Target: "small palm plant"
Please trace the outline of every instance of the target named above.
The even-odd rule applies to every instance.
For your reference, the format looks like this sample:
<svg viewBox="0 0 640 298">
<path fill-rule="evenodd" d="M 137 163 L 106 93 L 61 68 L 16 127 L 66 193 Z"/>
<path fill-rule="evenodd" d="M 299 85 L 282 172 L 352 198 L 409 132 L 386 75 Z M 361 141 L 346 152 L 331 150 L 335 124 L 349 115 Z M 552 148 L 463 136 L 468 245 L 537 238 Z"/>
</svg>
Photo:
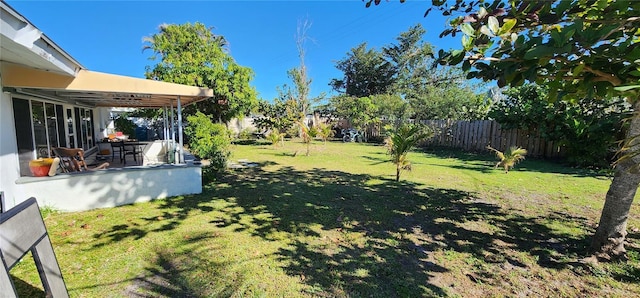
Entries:
<svg viewBox="0 0 640 298">
<path fill-rule="evenodd" d="M 515 146 L 509 147 L 504 153 L 496 149 L 495 149 L 488 145 L 487 148 L 488 149 L 495 152 L 496 156 L 501 160 L 496 164 L 495 168 L 503 167 L 506 173 L 508 173 L 509 169 L 514 167 L 517 163 L 525 159 L 525 155 L 527 154 L 527 150 L 523 148 Z"/>
<path fill-rule="evenodd" d="M 317 129 L 317 136 L 321 138 L 325 144 L 328 139 L 334 136 L 335 132 L 330 124 L 326 123 L 319 123 Z"/>
<path fill-rule="evenodd" d="M 385 147 L 387 148 L 387 152 L 391 155 L 391 160 L 396 166 L 396 181 L 399 181 L 400 177 L 402 171 L 411 171 L 411 163 L 408 159 L 407 156 L 411 149 L 417 145 L 420 141 L 429 137 L 432 135 L 431 131 L 423 127 L 415 125 L 402 125 L 392 132 L 390 134 L 385 140 Z"/>
<path fill-rule="evenodd" d="M 306 156 L 309 156 L 310 152 L 310 144 L 313 138 L 316 134 L 316 130 L 314 129 L 310 129 L 307 125 L 300 121 L 296 121 L 296 122 L 300 128 L 300 131 L 303 142 L 306 144 Z"/>
<path fill-rule="evenodd" d="M 277 146 L 278 142 L 279 142 L 284 139 L 284 134 L 274 129 L 270 133 L 266 135 L 266 139 L 270 141 L 274 147 Z"/>
</svg>

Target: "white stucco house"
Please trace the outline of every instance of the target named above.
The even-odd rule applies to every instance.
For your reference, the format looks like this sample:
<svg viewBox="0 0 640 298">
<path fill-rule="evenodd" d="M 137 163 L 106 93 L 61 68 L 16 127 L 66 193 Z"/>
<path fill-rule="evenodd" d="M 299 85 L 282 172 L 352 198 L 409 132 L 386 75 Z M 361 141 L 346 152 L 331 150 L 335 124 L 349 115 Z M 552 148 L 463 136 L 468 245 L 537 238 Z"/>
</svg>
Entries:
<svg viewBox="0 0 640 298">
<path fill-rule="evenodd" d="M 171 196 L 198 193 L 202 192 L 201 169 L 199 165 L 185 161 L 182 146 L 181 107 L 212 97 L 214 92 L 209 89 L 97 72 L 88 70 L 51 40 L 28 20 L 4 2 L 0 1 L 0 191 L 3 195 L 3 208 L 7 209 L 34 196 L 40 205 L 64 211 L 76 211 L 115 206 Z M 52 177 L 32 177 L 28 165 L 29 161 L 41 157 L 48 157 L 53 147 L 83 148 L 88 155 L 98 151 L 97 141 L 106 135 L 105 130 L 110 124 L 110 109 L 115 108 L 159 108 L 165 110 L 165 139 L 159 142 L 165 148 L 177 148 L 173 164 L 158 164 L 70 174 L 59 174 Z"/>
</svg>

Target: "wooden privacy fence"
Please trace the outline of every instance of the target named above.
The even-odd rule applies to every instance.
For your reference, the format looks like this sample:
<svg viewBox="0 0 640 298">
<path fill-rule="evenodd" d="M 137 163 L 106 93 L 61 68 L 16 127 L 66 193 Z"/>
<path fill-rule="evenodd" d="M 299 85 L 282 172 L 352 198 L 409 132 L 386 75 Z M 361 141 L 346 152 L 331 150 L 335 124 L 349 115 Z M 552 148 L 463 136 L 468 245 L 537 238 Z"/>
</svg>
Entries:
<svg viewBox="0 0 640 298">
<path fill-rule="evenodd" d="M 537 131 L 533 131 L 517 129 L 502 129 L 500 125 L 496 121 L 490 120 L 465 121 L 453 120 L 428 120 L 420 122 L 427 125 L 433 129 L 434 133 L 433 137 L 422 143 L 422 145 L 443 147 L 458 148 L 468 151 L 487 151 L 486 146 L 489 145 L 496 149 L 502 151 L 511 146 L 518 146 L 527 149 L 529 156 L 544 157 L 551 158 L 564 157 L 564 147 L 555 142 L 547 141 L 541 138 Z M 380 133 L 374 129 L 370 131 L 373 136 Z"/>
</svg>

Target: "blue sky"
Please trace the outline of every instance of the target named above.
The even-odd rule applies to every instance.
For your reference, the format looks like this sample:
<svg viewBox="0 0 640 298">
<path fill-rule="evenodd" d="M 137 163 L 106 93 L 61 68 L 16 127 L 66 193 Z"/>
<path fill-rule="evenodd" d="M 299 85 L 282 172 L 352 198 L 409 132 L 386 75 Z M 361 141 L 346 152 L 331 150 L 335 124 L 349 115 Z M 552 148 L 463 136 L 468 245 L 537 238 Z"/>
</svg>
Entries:
<svg viewBox="0 0 640 298">
<path fill-rule="evenodd" d="M 436 12 L 432 12 L 427 18 L 422 17 L 430 1 L 408 1 L 402 4 L 395 0 L 367 8 L 361 0 L 289 1 L 45 1 L 8 0 L 6 2 L 30 21 L 89 70 L 143 78 L 146 65 L 153 65 L 150 51 L 143 52 L 143 37 L 158 33 L 158 26 L 163 23 L 176 24 L 200 22 L 214 28 L 213 32 L 223 36 L 230 42 L 230 53 L 239 64 L 254 69 L 255 75 L 252 85 L 256 87 L 260 97 L 269 100 L 277 96 L 276 88 L 285 84 L 292 85 L 286 74 L 287 70 L 300 65 L 295 42 L 296 29 L 300 21 L 308 20 L 312 25 L 307 34 L 311 40 L 306 43 L 306 63 L 309 75 L 312 79 L 311 95 L 315 96 L 321 93 L 333 94 L 328 84 L 332 78 L 339 78 L 342 73 L 335 68 L 335 61 L 343 59 L 350 50 L 363 42 L 376 48 L 393 43 L 398 35 L 419 22 L 428 31 L 424 38 L 438 49 L 460 48 L 460 41 L 455 38 L 442 39 L 437 36 L 445 27 L 447 20 Z"/>
</svg>

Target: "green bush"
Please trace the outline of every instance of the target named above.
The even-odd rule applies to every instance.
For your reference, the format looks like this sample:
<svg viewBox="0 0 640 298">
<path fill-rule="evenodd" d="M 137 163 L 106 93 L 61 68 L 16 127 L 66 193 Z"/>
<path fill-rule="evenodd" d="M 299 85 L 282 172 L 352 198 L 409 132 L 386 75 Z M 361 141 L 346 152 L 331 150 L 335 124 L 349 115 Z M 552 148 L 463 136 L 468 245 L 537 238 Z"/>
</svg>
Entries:
<svg viewBox="0 0 640 298">
<path fill-rule="evenodd" d="M 217 170 L 221 170 L 225 168 L 230 154 L 229 147 L 231 143 L 230 134 L 228 130 L 223 124 L 213 123 L 209 117 L 198 111 L 195 115 L 187 117 L 188 124 L 185 129 L 185 133 L 189 140 L 189 144 L 191 152 L 202 159 L 206 159 L 210 161 L 212 167 Z"/>
<path fill-rule="evenodd" d="M 137 127 L 133 121 L 128 119 L 126 115 L 122 115 L 120 116 L 114 120 L 114 123 L 115 131 L 119 131 L 123 132 L 124 135 L 128 135 L 132 138 L 135 138 L 136 134 L 135 133 L 136 126 Z"/>
<path fill-rule="evenodd" d="M 320 138 L 325 142 L 330 138 L 334 136 L 335 132 L 331 124 L 320 122 L 322 123 L 318 123 L 318 125 L 313 129 L 316 131 L 316 135 Z"/>
<path fill-rule="evenodd" d="M 202 169 L 202 176 L 203 184 L 206 185 L 213 182 L 218 181 L 218 178 L 219 180 L 221 174 L 222 174 L 220 170 L 215 168 L 211 165 L 207 166 L 203 166 Z"/>
<path fill-rule="evenodd" d="M 275 146 L 284 139 L 285 135 L 284 133 L 279 133 L 278 131 L 274 130 L 271 131 L 271 132 L 266 135 L 266 139 L 270 141 L 273 146 Z"/>
<path fill-rule="evenodd" d="M 518 87 L 510 88 L 504 92 L 507 98 L 494 104 L 489 115 L 506 129 L 515 128 L 538 132 L 544 140 L 558 142 L 565 146 L 567 162 L 577 166 L 584 167 L 606 168 L 610 166 L 618 149 L 618 141 L 624 139 L 624 119 L 630 115 L 630 106 L 618 97 L 604 100 L 586 99 L 571 101 L 558 100 L 552 103 L 546 100 L 548 92 L 546 87 L 530 84 Z"/>
<path fill-rule="evenodd" d="M 250 128 L 244 128 L 246 129 L 242 129 L 238 134 L 237 138 L 243 140 L 253 139 L 255 138 L 253 134 L 254 130 Z"/>
</svg>

